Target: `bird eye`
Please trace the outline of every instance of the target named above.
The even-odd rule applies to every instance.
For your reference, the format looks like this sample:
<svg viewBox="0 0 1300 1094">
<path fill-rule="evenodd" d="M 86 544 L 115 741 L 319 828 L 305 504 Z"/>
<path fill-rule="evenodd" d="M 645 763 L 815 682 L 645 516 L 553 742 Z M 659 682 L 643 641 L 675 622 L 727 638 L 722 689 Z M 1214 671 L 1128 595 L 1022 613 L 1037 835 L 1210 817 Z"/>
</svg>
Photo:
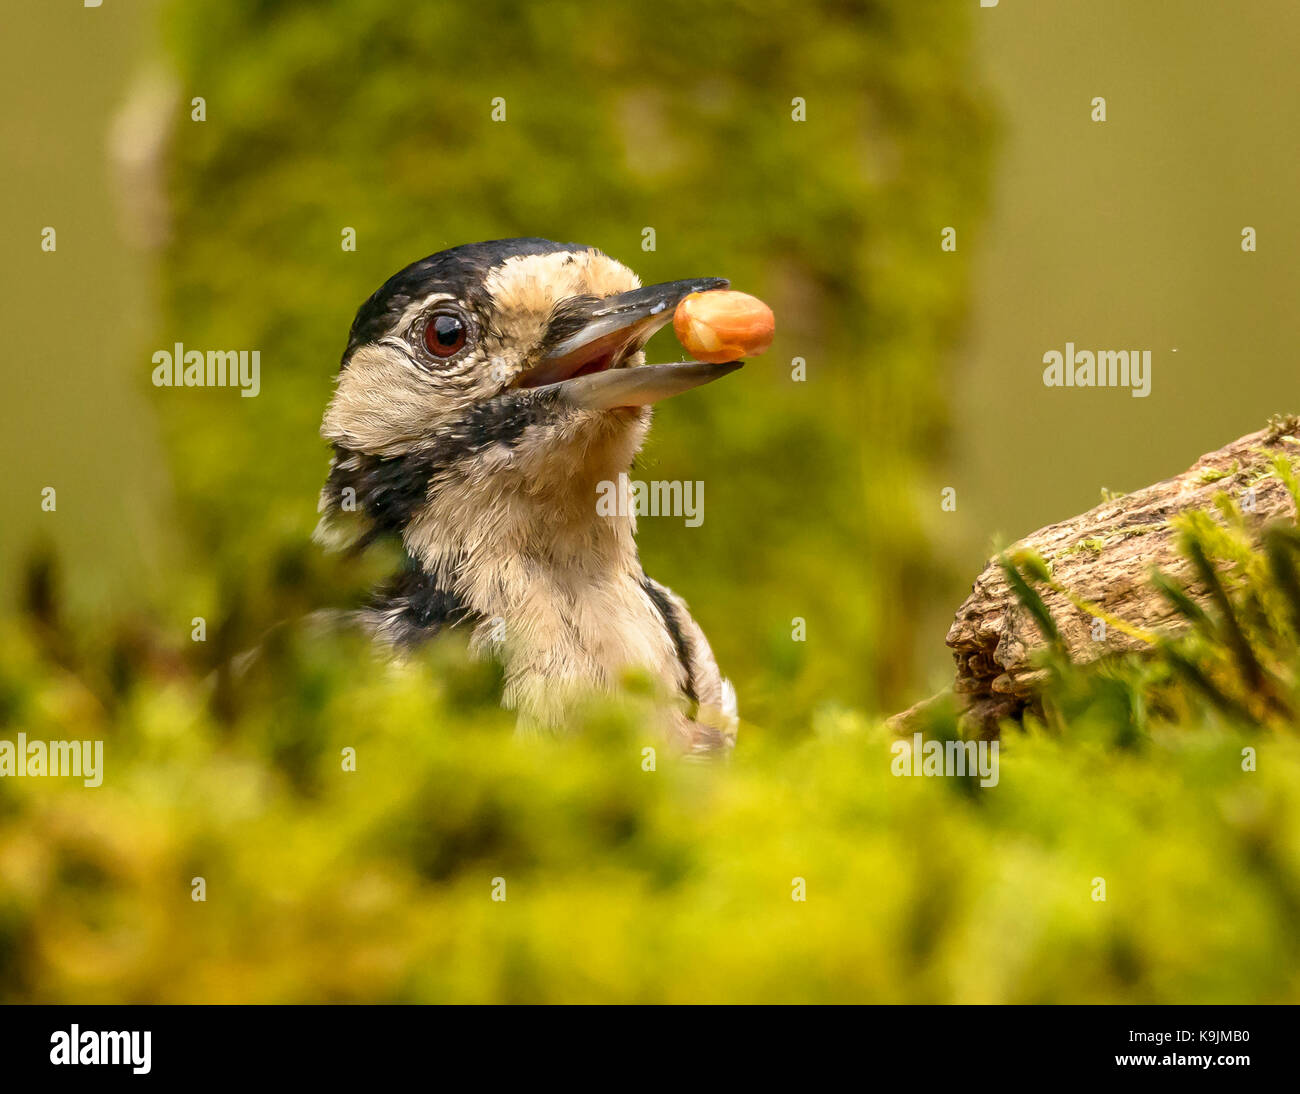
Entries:
<svg viewBox="0 0 1300 1094">
<path fill-rule="evenodd" d="M 454 314 L 442 313 L 430 318 L 424 328 L 423 338 L 426 349 L 435 357 L 444 358 L 453 356 L 465 345 L 468 335 L 468 326 L 462 318 Z"/>
</svg>

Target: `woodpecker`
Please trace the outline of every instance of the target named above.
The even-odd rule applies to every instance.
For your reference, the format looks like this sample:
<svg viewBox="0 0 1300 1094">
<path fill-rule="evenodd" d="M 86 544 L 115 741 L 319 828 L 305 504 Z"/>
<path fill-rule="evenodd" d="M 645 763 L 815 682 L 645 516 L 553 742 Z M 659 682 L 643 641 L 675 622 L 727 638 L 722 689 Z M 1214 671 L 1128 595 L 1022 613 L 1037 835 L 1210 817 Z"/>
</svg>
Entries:
<svg viewBox="0 0 1300 1094">
<path fill-rule="evenodd" d="M 504 668 L 503 706 L 517 711 L 520 731 L 563 731 L 574 701 L 585 694 L 614 691 L 629 670 L 641 670 L 663 686 L 665 734 L 688 754 L 715 753 L 733 746 L 736 726 L 735 694 L 683 600 L 643 572 L 635 542 L 635 515 L 597 514 L 598 485 L 627 472 L 648 431 L 652 404 L 740 369 L 741 362 L 645 364 L 644 344 L 689 293 L 727 287 L 725 278 L 699 278 L 644 286 L 630 269 L 594 248 L 527 237 L 457 246 L 415 262 L 391 277 L 359 308 L 320 433 L 334 447 L 315 538 L 328 547 L 360 550 L 382 537 L 396 537 L 406 553 L 403 566 L 356 616 L 383 646 L 399 656 L 447 628 L 468 629 L 472 650 L 500 658 Z"/>
</svg>

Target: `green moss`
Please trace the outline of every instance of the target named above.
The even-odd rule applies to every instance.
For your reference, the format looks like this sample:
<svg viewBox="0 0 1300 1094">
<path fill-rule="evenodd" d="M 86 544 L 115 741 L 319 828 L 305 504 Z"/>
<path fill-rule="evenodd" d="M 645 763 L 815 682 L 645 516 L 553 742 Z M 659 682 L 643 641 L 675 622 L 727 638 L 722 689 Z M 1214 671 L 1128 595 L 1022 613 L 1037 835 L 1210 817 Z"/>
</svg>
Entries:
<svg viewBox="0 0 1300 1094">
<path fill-rule="evenodd" d="M 844 709 L 819 710 L 799 748 L 747 724 L 730 765 L 683 766 L 661 751 L 654 772 L 643 770 L 643 750 L 657 739 L 634 704 L 588 711 L 572 741 L 519 741 L 491 699 L 471 703 L 477 669 L 453 643 L 435 648 L 403 672 L 376 672 L 364 648 L 340 636 L 291 639 L 239 682 L 224 715 L 215 713 L 208 673 L 173 657 L 137 662 L 130 688 L 113 702 L 99 689 L 94 651 L 57 664 L 26 634 L 0 627 L 0 683 L 33 736 L 85 735 L 106 739 L 107 784 L 96 791 L 62 779 L 0 779 L 0 948 L 24 954 L 0 982 L 3 1002 L 448 1002 L 1296 1002 L 1294 896 L 1300 881 L 1300 743 L 1293 732 L 1264 738 L 1220 720 L 1211 732 L 1152 727 L 1132 702 L 1124 667 L 1063 683 L 1054 694 L 1069 718 L 1066 734 L 1009 733 L 1003 742 L 997 787 L 971 789 L 960 779 L 896 777 L 889 733 Z M 925 731 L 936 740 L 956 734 L 955 712 L 936 708 Z M 193 876 L 207 879 L 207 903 L 189 900 Z M 936 944 L 912 944 L 919 916 Z M 793 878 L 805 879 L 807 901 L 791 901 Z M 1095 877 L 1106 878 L 1107 902 L 1092 901 Z M 1242 770 L 1246 747 L 1257 752 L 1257 771 Z M 355 749 L 356 771 L 343 770 L 343 749 Z M 492 901 L 495 878 L 504 879 L 506 902 Z M 65 960 L 90 948 L 96 961 Z"/>
<path fill-rule="evenodd" d="M 1274 444 L 1284 441 L 1289 441 L 1293 443 L 1300 443 L 1300 415 L 1288 414 L 1278 414 L 1271 417 L 1267 423 L 1265 440 L 1267 444 Z"/>
<path fill-rule="evenodd" d="M 1240 471 L 1240 460 L 1234 460 L 1232 465 L 1229 469 L 1213 468 L 1206 468 L 1198 474 L 1197 479 L 1200 483 L 1207 484 L 1235 476 Z"/>
</svg>

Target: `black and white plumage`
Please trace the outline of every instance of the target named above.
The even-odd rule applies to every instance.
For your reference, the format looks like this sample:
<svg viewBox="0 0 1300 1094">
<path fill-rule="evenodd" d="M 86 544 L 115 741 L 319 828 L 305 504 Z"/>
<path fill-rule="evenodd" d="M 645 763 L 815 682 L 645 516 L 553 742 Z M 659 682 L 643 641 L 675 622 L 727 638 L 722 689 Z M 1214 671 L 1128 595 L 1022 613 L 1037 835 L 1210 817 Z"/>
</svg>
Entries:
<svg viewBox="0 0 1300 1094">
<path fill-rule="evenodd" d="M 645 365 L 642 346 L 691 291 L 725 287 L 714 277 L 642 287 L 633 271 L 592 248 L 535 239 L 515 239 L 459 246 L 416 262 L 389 279 L 358 311 L 321 433 L 334 447 L 316 538 L 327 545 L 360 549 L 378 537 L 400 537 L 408 564 L 377 593 L 362 619 L 378 639 L 399 650 L 412 647 L 446 627 L 467 627 L 475 648 L 500 655 L 505 669 L 504 704 L 519 712 L 521 726 L 563 729 L 571 703 L 585 693 L 615 689 L 627 670 L 645 670 L 665 685 L 665 731 L 689 753 L 729 748 L 736 727 L 735 694 L 719 672 L 706 638 L 679 597 L 644 574 L 635 548 L 635 517 L 599 515 L 597 486 L 627 471 L 648 430 L 651 404 L 734 371 L 740 363 Z"/>
</svg>

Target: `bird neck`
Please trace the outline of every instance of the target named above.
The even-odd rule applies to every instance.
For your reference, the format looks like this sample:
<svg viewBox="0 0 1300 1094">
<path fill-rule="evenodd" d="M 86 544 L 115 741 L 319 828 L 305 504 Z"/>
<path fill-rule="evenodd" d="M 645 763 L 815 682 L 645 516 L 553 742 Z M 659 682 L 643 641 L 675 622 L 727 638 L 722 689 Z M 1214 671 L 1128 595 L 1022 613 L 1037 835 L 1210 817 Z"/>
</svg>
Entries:
<svg viewBox="0 0 1300 1094">
<path fill-rule="evenodd" d="M 628 416 L 600 428 L 550 435 L 546 447 L 523 445 L 505 455 L 486 482 L 473 475 L 439 482 L 403 534 L 407 550 L 437 587 L 447 591 L 475 621 L 474 646 L 500 655 L 506 666 L 506 704 L 541 722 L 555 723 L 567 705 L 569 688 L 613 687 L 628 668 L 644 668 L 664 680 L 676 676 L 676 651 L 647 593 L 634 539 L 636 516 L 625 507 L 597 506 L 628 469 L 645 433 L 645 415 Z"/>
<path fill-rule="evenodd" d="M 514 590 L 521 582 L 546 575 L 591 580 L 614 574 L 640 572 L 635 547 L 635 515 L 620 509 L 612 513 L 599 501 L 629 468 L 649 428 L 647 411 L 630 410 L 576 418 L 480 454 L 476 462 L 454 467 L 430 483 L 422 506 L 413 513 L 402 534 L 408 552 L 427 572 L 471 591 L 482 585 L 482 595 L 473 605 L 479 612 L 513 599 L 493 586 Z"/>
</svg>

